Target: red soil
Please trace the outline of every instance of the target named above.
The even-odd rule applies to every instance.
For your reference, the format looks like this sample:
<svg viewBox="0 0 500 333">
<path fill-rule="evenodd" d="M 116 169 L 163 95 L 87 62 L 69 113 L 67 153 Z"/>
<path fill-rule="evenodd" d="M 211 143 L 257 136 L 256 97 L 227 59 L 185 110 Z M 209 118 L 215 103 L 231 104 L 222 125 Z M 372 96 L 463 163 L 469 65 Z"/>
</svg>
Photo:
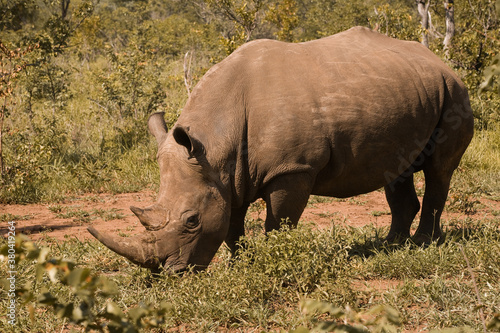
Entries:
<svg viewBox="0 0 500 333">
<path fill-rule="evenodd" d="M 34 240 L 42 238 L 46 235 L 61 240 L 68 238 L 75 237 L 81 240 L 92 238 L 86 228 L 91 225 L 104 232 L 134 234 L 145 230 L 129 209 L 131 205 L 142 207 L 152 204 L 155 200 L 155 194 L 151 191 L 143 191 L 138 193 L 86 195 L 70 199 L 60 204 L 0 205 L 0 217 L 9 214 L 16 216 L 16 232 L 28 234 Z M 376 191 L 371 193 L 347 199 L 340 200 L 336 199 L 330 202 L 309 204 L 301 217 L 301 221 L 311 222 L 325 229 L 333 224 L 342 224 L 357 227 L 373 223 L 377 227 L 389 225 L 391 220 L 389 209 L 383 192 Z M 472 217 L 479 219 L 497 214 L 500 210 L 500 202 L 481 198 L 477 211 Z M 453 212 L 445 211 L 441 220 L 445 224 L 452 219 L 463 217 L 464 214 Z M 110 217 L 104 218 L 99 216 L 97 212 L 114 212 L 119 218 L 110 221 Z M 85 217 L 61 217 L 60 213 L 80 211 Z M 7 232 L 7 222 L 0 222 L 0 235 L 6 236 Z M 254 218 L 265 218 L 265 212 L 254 212 L 250 214 Z"/>
</svg>

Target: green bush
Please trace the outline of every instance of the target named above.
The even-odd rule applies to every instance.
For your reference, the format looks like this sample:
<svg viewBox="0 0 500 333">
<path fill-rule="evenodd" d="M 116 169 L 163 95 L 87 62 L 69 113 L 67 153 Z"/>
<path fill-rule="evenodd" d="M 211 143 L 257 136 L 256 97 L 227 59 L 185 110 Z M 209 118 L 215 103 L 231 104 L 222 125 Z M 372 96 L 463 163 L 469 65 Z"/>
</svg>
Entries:
<svg viewBox="0 0 500 333">
<path fill-rule="evenodd" d="M 188 97 L 188 93 L 208 69 L 247 39 L 262 38 L 278 38 L 291 41 L 305 41 L 336 33 L 356 25 L 364 25 L 396 38 L 418 41 L 422 32 L 415 5 L 404 1 L 332 1 L 317 0 L 306 2 L 293 0 L 259 1 L 190 1 L 183 3 L 172 0 L 123 1 L 103 0 L 97 2 L 83 1 L 76 6 L 69 6 L 64 13 L 59 2 L 31 0 L 25 3 L 17 2 L 8 5 L 12 12 L 0 15 L 0 40 L 11 49 L 32 47 L 30 53 L 25 56 L 26 66 L 17 76 L 5 120 L 3 142 L 6 172 L 1 181 L 0 195 L 2 203 L 52 201 L 60 199 L 69 193 L 111 191 L 118 192 L 137 190 L 157 183 L 154 161 L 154 144 L 148 137 L 146 119 L 154 111 L 165 111 L 168 125 L 174 125 Z M 477 91 L 483 81 L 494 87 L 496 77 L 494 68 L 499 39 L 498 20 L 492 1 L 482 0 L 475 3 L 460 1 L 455 2 L 456 33 L 448 55 L 444 53 L 440 36 L 444 31 L 444 8 L 440 6 L 431 7 L 434 31 L 431 35 L 431 49 L 446 60 L 468 86 L 476 120 L 477 138 L 494 138 L 498 132 L 500 97 L 494 90 Z M 498 169 L 485 167 L 485 161 L 499 155 L 497 148 L 484 150 L 484 159 L 467 158 L 466 168 L 460 183 L 468 187 L 486 177 L 479 190 L 487 193 L 498 192 Z M 141 153 L 142 149 L 148 152 L 147 158 Z M 467 153 L 476 154 L 471 147 Z"/>
<path fill-rule="evenodd" d="M 312 293 L 323 280 L 334 280 L 345 272 L 339 271 L 339 267 L 344 267 L 348 259 L 348 250 L 344 246 L 341 240 L 335 241 L 330 233 L 326 232 L 320 233 L 310 228 L 300 228 L 296 230 L 289 230 L 284 226 L 284 230 L 271 232 L 264 236 L 245 239 L 242 246 L 245 250 L 239 255 L 239 261 L 235 264 L 237 268 L 250 269 L 265 273 L 270 279 L 278 281 L 284 286 L 296 289 L 302 293 Z"/>
</svg>

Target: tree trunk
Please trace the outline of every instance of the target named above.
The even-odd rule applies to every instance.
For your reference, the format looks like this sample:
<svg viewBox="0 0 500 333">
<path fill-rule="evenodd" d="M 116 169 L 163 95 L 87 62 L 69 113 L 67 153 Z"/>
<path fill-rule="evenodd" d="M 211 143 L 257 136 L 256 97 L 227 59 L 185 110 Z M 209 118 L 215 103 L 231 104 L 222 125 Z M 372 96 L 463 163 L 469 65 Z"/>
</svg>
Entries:
<svg viewBox="0 0 500 333">
<path fill-rule="evenodd" d="M 429 25 L 429 11 L 430 1 L 420 0 L 416 0 L 418 12 L 421 18 L 421 24 L 423 29 L 422 36 L 422 44 L 427 47 L 429 47 L 428 33 Z"/>
<path fill-rule="evenodd" d="M 445 0 L 444 5 L 446 13 L 446 34 L 443 43 L 445 53 L 448 58 L 449 58 L 449 50 L 451 43 L 453 37 L 455 33 L 454 10 L 454 0 Z"/>
</svg>

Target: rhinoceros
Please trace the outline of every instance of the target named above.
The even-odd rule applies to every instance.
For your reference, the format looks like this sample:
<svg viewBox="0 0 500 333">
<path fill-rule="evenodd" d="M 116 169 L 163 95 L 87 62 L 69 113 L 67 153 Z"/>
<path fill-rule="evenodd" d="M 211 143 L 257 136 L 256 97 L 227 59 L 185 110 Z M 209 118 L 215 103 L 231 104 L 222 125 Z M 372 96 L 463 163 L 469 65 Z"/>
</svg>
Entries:
<svg viewBox="0 0 500 333">
<path fill-rule="evenodd" d="M 143 209 L 130 207 L 146 230 L 128 239 L 101 233 L 91 226 L 88 231 L 110 249 L 139 265 L 154 270 L 164 267 L 176 272 L 207 267 L 224 241 L 235 254 L 244 233 L 244 219 L 249 205 L 259 197 L 266 202 L 265 232 L 280 228 L 283 221 L 295 227 L 311 194 L 343 198 L 370 192 L 383 187 L 392 215 L 387 241 L 410 238 L 410 227 L 421 206 L 414 188 L 413 173 L 424 171 L 425 187 L 420 222 L 413 238 L 416 242 L 430 242 L 441 238 L 440 217 L 447 199 L 451 178 L 473 136 L 473 118 L 467 90 L 462 82 L 446 64 L 420 43 L 396 40 L 362 27 L 356 27 L 333 36 L 302 43 L 288 43 L 272 40 L 258 40 L 247 43 L 209 70 L 195 87 L 175 125 L 168 132 L 162 112 L 151 115 L 148 126 L 158 145 L 157 159 L 160 170 L 160 188 L 156 203 Z"/>
</svg>

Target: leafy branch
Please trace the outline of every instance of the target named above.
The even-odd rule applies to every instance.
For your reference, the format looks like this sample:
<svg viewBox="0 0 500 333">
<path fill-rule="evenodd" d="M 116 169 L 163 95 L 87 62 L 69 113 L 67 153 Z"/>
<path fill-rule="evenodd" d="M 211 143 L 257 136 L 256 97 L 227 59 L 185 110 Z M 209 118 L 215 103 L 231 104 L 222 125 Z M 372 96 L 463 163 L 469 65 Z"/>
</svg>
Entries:
<svg viewBox="0 0 500 333">
<path fill-rule="evenodd" d="M 48 276 L 50 283 L 64 287 L 69 291 L 71 302 L 65 302 L 49 291 L 46 286 L 42 286 L 39 293 L 29 285 L 16 289 L 16 295 L 28 309 L 32 323 L 35 319 L 35 308 L 40 306 L 51 308 L 55 315 L 65 321 L 83 327 L 87 332 L 92 330 L 100 332 L 125 332 L 129 333 L 138 332 L 142 329 L 157 327 L 163 323 L 170 308 L 166 302 L 161 302 L 158 308 L 148 305 L 141 304 L 125 313 L 111 298 L 119 295 L 116 285 L 105 277 L 93 272 L 88 268 L 78 266 L 75 262 L 61 258 L 48 258 L 49 248 L 39 248 L 24 235 L 16 235 L 15 244 L 5 245 L 0 250 L 0 260 L 5 261 L 9 258 L 9 248 L 15 248 L 15 261 L 17 266 L 21 261 L 28 260 L 34 262 L 36 275 L 34 286 L 39 285 L 45 281 L 44 277 Z M 7 279 L 1 279 L 1 283 L 7 291 L 8 283 Z M 106 299 L 104 305 L 102 299 Z"/>
</svg>

